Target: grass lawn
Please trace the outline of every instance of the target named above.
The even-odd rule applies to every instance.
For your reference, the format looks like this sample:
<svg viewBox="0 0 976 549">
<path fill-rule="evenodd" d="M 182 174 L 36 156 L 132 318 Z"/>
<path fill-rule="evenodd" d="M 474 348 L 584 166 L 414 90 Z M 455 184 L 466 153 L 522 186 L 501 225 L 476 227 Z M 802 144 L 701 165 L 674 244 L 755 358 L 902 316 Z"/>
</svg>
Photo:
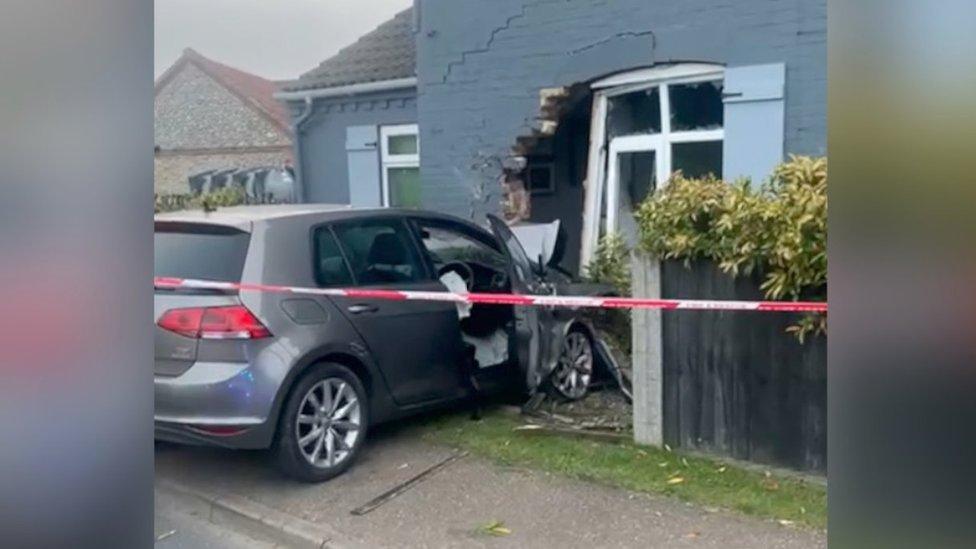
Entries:
<svg viewBox="0 0 976 549">
<path fill-rule="evenodd" d="M 435 419 L 425 426 L 424 437 L 432 441 L 459 447 L 506 465 L 522 466 L 636 491 L 668 495 L 701 505 L 730 509 L 754 516 L 792 522 L 819 529 L 826 529 L 827 513 L 826 488 L 794 479 L 769 476 L 713 461 L 656 448 L 639 446 L 629 442 L 618 443 L 596 442 L 579 438 L 512 431 L 523 423 L 516 418 L 498 411 L 487 413 L 481 421 L 471 421 L 466 414 L 450 415 Z"/>
</svg>

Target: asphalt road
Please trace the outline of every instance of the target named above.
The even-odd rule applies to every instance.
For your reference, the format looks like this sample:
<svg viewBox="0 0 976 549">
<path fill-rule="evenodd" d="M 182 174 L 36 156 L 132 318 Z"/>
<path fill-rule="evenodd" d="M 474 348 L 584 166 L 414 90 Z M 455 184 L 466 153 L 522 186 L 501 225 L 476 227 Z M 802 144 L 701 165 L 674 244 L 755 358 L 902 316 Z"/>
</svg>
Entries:
<svg viewBox="0 0 976 549">
<path fill-rule="evenodd" d="M 255 540 L 243 534 L 232 530 L 225 526 L 213 524 L 204 518 L 187 511 L 173 498 L 157 491 L 155 495 L 154 531 L 155 547 L 159 549 L 262 549 L 276 547 L 272 544 Z"/>
</svg>

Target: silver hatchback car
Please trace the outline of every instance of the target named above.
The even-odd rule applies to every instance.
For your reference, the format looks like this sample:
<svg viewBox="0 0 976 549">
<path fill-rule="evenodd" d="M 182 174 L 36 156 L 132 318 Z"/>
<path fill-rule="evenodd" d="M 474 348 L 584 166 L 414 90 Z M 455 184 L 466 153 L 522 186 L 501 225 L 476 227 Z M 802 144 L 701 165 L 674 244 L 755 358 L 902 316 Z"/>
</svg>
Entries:
<svg viewBox="0 0 976 549">
<path fill-rule="evenodd" d="M 545 386 L 570 399 L 584 395 L 594 374 L 595 336 L 590 324 L 574 310 L 500 305 L 462 307 L 446 301 L 387 301 L 246 291 L 235 292 L 157 288 L 155 292 L 155 436 L 159 440 L 240 448 L 271 448 L 284 473 L 304 481 L 323 481 L 343 472 L 356 459 L 370 426 L 483 393 L 511 389 L 530 392 Z M 357 209 L 346 206 L 294 205 L 234 207 L 213 212 L 191 211 L 155 216 L 155 276 L 310 287 L 372 287 L 407 290 L 536 293 L 604 293 L 606 288 L 579 284 L 532 261 L 503 222 L 491 217 L 492 232 L 452 216 L 411 210 Z"/>
</svg>

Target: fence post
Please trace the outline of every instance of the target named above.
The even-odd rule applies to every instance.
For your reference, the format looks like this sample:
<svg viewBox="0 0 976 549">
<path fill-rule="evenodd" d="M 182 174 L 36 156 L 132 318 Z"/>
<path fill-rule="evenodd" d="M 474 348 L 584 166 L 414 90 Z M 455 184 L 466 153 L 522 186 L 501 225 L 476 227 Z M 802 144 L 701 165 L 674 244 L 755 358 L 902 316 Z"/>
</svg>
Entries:
<svg viewBox="0 0 976 549">
<path fill-rule="evenodd" d="M 632 309 L 633 417 L 634 438 L 637 443 L 659 446 L 663 445 L 663 382 L 662 329 L 661 311 L 657 309 Z M 657 299 L 661 298 L 661 271 L 659 261 L 640 251 L 636 251 L 631 254 L 632 289 L 634 297 Z"/>
</svg>

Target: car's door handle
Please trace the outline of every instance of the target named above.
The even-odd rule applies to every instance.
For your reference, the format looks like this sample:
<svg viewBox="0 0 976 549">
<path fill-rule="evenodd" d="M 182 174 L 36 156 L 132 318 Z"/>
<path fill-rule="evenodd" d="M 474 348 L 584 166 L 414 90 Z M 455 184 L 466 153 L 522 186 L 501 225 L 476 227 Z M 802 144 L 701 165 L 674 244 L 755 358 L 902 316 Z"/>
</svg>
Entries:
<svg viewBox="0 0 976 549">
<path fill-rule="evenodd" d="M 373 313 L 378 311 L 379 307 L 375 305 L 369 304 L 356 304 L 348 307 L 347 309 L 350 313 L 354 314 Z"/>
</svg>

